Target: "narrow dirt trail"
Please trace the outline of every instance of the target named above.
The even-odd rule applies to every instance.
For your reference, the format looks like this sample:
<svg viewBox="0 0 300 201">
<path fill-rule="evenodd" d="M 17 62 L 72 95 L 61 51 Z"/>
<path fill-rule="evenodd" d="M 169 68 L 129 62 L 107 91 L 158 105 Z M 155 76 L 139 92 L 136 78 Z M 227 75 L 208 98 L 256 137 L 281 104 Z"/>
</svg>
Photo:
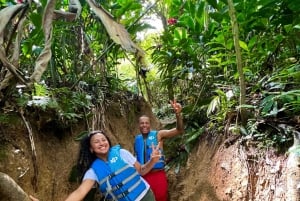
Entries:
<svg viewBox="0 0 300 201">
<path fill-rule="evenodd" d="M 179 173 L 175 175 L 174 170 L 168 170 L 170 201 L 269 201 L 286 201 L 286 169 L 287 155 L 283 154 L 279 155 L 273 150 L 262 151 L 250 143 L 241 143 L 238 137 L 231 141 L 222 134 L 206 134 L 201 136 L 197 145 L 190 154 L 186 166 L 182 167 Z M 87 129 L 82 122 L 67 130 L 58 130 L 44 122 L 44 126 L 35 119 L 29 119 L 33 130 L 33 136 L 36 147 L 38 172 L 36 184 L 31 183 L 34 175 L 30 143 L 26 128 L 20 119 L 16 119 L 13 124 L 6 125 L 0 124 L 0 171 L 10 176 L 25 192 L 35 195 L 45 201 L 61 201 L 78 186 L 78 182 L 75 178 L 73 168 L 76 163 L 78 148 L 78 142 L 74 140 L 79 133 Z M 112 102 L 98 122 L 105 123 L 105 129 L 112 139 L 113 144 L 119 143 L 123 147 L 132 152 L 134 136 L 138 132 L 137 119 L 142 114 L 146 114 L 151 117 L 154 128 L 160 128 L 162 124 L 155 118 L 149 105 L 144 102 L 131 100 L 127 101 L 122 98 Z M 37 184 L 37 191 L 33 190 Z M 4 201 L 0 195 L 0 201 Z"/>
</svg>

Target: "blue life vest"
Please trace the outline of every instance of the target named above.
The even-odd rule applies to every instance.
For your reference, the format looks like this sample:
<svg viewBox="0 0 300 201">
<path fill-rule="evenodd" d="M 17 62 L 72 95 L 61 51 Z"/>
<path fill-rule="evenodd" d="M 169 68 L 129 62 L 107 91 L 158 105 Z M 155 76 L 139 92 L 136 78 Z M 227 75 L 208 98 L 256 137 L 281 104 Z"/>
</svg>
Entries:
<svg viewBox="0 0 300 201">
<path fill-rule="evenodd" d="M 134 148 L 137 159 L 139 163 L 144 164 L 151 159 L 152 147 L 152 142 L 156 147 L 158 143 L 157 138 L 157 131 L 150 131 L 146 139 L 144 139 L 142 134 L 138 134 L 135 138 Z M 165 160 L 161 149 L 161 153 L 162 155 L 159 160 L 154 166 L 153 169 L 163 169 L 165 165 Z"/>
<path fill-rule="evenodd" d="M 131 201 L 135 201 L 138 196 L 142 193 L 148 190 L 140 175 L 135 168 L 127 164 L 120 156 L 120 145 L 116 145 L 111 148 L 108 155 L 108 161 L 104 162 L 103 160 L 97 159 L 94 161 L 91 167 L 95 172 L 98 178 L 99 182 L 99 188 L 101 192 L 105 195 L 105 200 Z"/>
</svg>

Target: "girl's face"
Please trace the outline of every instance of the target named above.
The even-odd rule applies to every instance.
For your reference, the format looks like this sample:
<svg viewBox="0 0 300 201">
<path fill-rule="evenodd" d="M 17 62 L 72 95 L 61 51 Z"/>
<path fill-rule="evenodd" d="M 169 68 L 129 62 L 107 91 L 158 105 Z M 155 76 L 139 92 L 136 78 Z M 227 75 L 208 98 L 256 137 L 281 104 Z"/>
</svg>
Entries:
<svg viewBox="0 0 300 201">
<path fill-rule="evenodd" d="M 90 141 L 90 151 L 100 158 L 105 159 L 106 159 L 106 157 L 110 148 L 109 142 L 106 137 L 106 136 L 100 133 L 95 133 L 97 134 L 92 135 Z"/>
</svg>

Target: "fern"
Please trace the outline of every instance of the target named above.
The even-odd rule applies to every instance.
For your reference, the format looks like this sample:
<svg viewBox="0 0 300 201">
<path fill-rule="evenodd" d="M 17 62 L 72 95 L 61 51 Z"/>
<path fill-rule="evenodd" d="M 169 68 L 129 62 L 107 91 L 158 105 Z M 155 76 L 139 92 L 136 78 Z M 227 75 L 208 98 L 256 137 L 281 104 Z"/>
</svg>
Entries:
<svg viewBox="0 0 300 201">
<path fill-rule="evenodd" d="M 33 96 L 48 96 L 49 94 L 49 93 L 45 85 L 40 84 L 36 83 L 34 83 L 34 91 Z"/>
</svg>

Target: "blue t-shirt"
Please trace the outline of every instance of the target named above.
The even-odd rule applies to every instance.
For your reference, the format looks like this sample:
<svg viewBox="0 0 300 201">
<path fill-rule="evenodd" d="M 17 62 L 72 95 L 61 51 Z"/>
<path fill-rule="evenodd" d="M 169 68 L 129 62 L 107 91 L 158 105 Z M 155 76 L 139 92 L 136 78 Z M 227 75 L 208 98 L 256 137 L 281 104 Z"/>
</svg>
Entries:
<svg viewBox="0 0 300 201">
<path fill-rule="evenodd" d="M 138 160 L 128 151 L 124 149 L 120 149 L 120 157 L 127 163 L 131 166 L 133 167 L 135 162 Z M 92 180 L 96 181 L 98 184 L 99 182 L 98 178 L 96 174 L 92 168 L 89 168 L 85 174 L 83 178 L 83 180 L 89 179 Z M 136 201 L 140 201 L 145 195 L 147 191 L 145 191 L 145 192 L 138 196 L 136 200 Z M 148 191 L 150 187 L 148 183 L 141 177 L 142 180 L 145 184 Z"/>
</svg>

